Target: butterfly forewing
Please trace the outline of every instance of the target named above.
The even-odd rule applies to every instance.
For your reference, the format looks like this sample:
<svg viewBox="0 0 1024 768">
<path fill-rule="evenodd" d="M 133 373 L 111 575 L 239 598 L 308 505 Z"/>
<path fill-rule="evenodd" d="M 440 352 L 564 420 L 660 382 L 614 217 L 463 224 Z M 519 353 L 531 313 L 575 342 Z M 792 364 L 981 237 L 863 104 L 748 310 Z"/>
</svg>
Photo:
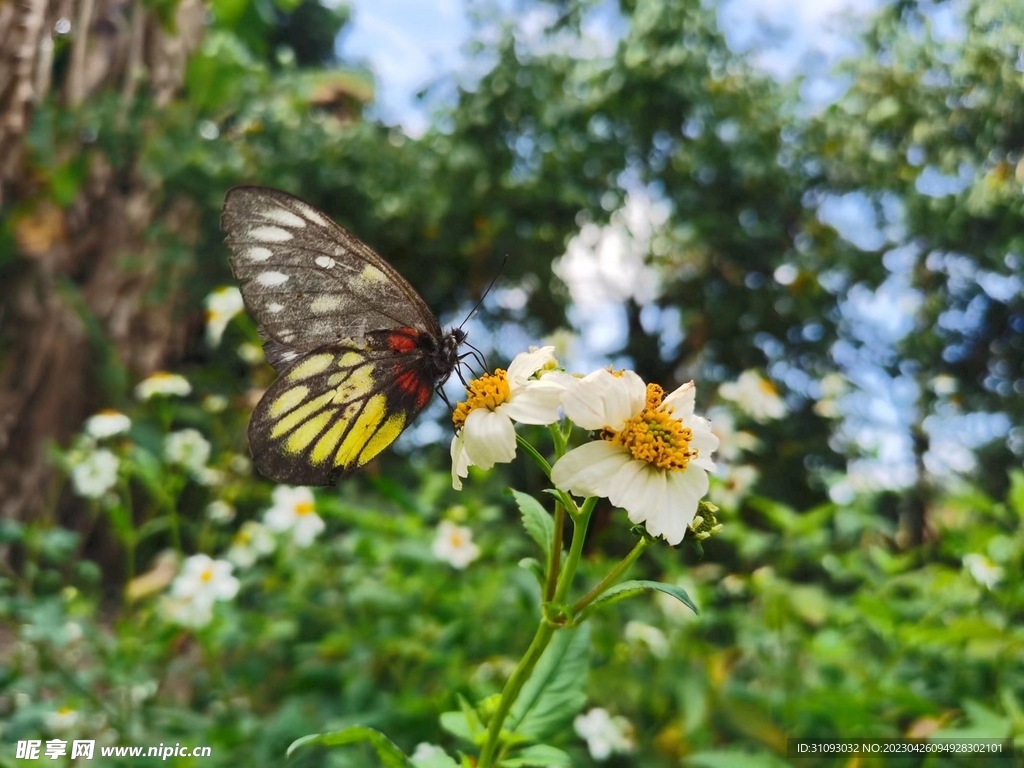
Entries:
<svg viewBox="0 0 1024 768">
<path fill-rule="evenodd" d="M 369 330 L 410 327 L 439 337 L 441 329 L 422 299 L 401 276 L 375 252 L 307 203 L 280 191 L 254 187 L 239 187 L 228 192 L 221 221 L 232 253 L 231 264 L 249 311 L 258 319 L 263 335 L 300 355 L 340 339 L 359 338 Z"/>
<path fill-rule="evenodd" d="M 250 448 L 259 471 L 278 482 L 325 485 L 362 466 L 391 444 L 426 404 L 434 388 L 448 377 L 457 364 L 458 346 L 466 336 L 458 329 L 443 335 L 437 320 L 411 286 L 375 252 L 307 203 L 280 191 L 251 187 L 231 189 L 226 198 L 222 221 L 232 253 L 231 263 L 247 308 L 258 321 L 267 357 L 280 374 L 255 408 L 249 427 Z"/>
</svg>

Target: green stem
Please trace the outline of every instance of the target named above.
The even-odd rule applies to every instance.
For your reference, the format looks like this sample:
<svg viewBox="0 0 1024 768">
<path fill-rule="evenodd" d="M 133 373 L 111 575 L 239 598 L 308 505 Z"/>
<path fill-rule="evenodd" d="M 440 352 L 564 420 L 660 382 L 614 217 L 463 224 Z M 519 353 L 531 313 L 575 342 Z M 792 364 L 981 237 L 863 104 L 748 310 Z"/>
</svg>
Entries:
<svg viewBox="0 0 1024 768">
<path fill-rule="evenodd" d="M 563 547 L 563 534 L 565 514 L 565 506 L 560 502 L 556 502 L 555 506 L 552 544 L 548 566 L 546 583 L 544 593 L 544 602 L 550 602 L 555 597 Z"/>
<path fill-rule="evenodd" d="M 572 610 L 574 617 L 615 583 L 623 574 L 639 557 L 650 544 L 650 540 L 645 537 L 640 539 L 631 551 L 598 584 L 574 604 Z"/>
<path fill-rule="evenodd" d="M 581 558 L 584 541 L 590 518 L 597 501 L 597 497 L 591 497 L 586 499 L 577 516 L 573 517 L 574 527 L 569 553 L 564 568 L 558 579 L 558 585 L 554 597 L 554 602 L 559 603 L 564 601 Z"/>
<path fill-rule="evenodd" d="M 537 450 L 537 449 L 517 433 L 516 438 L 517 443 L 525 452 L 529 454 L 542 469 L 547 477 L 550 477 L 551 470 L 551 466 L 547 461 Z"/>
<path fill-rule="evenodd" d="M 490 721 L 485 742 L 478 763 L 478 768 L 491 768 L 495 760 L 501 737 L 502 726 L 515 700 L 553 636 L 557 627 L 542 619 L 531 644 L 504 687 L 498 707 Z"/>
</svg>

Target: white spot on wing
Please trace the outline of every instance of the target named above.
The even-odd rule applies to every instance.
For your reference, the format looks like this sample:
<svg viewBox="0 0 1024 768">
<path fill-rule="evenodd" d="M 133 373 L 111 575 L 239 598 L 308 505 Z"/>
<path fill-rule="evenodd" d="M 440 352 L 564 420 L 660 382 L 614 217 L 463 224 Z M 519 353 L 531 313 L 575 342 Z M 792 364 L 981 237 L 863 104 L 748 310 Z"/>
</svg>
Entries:
<svg viewBox="0 0 1024 768">
<path fill-rule="evenodd" d="M 329 226 L 329 222 L 317 211 L 310 206 L 305 204 L 297 203 L 296 207 L 302 215 L 312 222 L 321 226 Z"/>
<path fill-rule="evenodd" d="M 280 358 L 283 362 L 288 362 L 298 357 L 298 353 L 294 351 L 289 351 L 282 354 Z"/>
<path fill-rule="evenodd" d="M 305 227 L 305 221 L 299 216 L 289 211 L 282 208 L 272 208 L 261 211 L 262 216 L 284 226 L 299 228 Z"/>
<path fill-rule="evenodd" d="M 267 306 L 267 310 L 272 313 L 277 313 L 281 312 L 285 307 L 281 304 L 276 302 L 272 302 Z"/>
<path fill-rule="evenodd" d="M 248 230 L 247 235 L 256 240 L 266 242 L 284 242 L 293 239 L 293 234 L 280 227 L 272 226 L 258 226 Z"/>
<path fill-rule="evenodd" d="M 259 274 L 256 278 L 257 282 L 264 286 L 271 287 L 280 285 L 288 281 L 289 276 L 279 271 L 267 271 Z"/>
<path fill-rule="evenodd" d="M 247 249 L 245 252 L 246 257 L 253 261 L 261 262 L 267 260 L 274 254 L 270 249 L 260 246 L 254 246 Z"/>
<path fill-rule="evenodd" d="M 319 266 L 326 269 L 333 267 L 337 263 L 334 259 L 328 256 L 320 256 L 315 259 L 315 263 Z"/>
<path fill-rule="evenodd" d="M 325 314 L 337 309 L 341 306 L 342 302 L 339 297 L 332 295 L 322 295 L 317 297 L 310 303 L 310 310 L 316 314 Z"/>
</svg>

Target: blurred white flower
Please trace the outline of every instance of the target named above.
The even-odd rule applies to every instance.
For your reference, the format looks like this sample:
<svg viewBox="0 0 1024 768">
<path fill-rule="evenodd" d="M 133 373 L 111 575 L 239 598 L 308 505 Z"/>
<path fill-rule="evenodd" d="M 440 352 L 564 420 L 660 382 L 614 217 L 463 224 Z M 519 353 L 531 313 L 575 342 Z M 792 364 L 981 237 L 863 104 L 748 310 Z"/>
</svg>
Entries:
<svg viewBox="0 0 1024 768">
<path fill-rule="evenodd" d="M 668 640 L 663 631 L 655 626 L 640 621 L 631 621 L 626 624 L 624 631 L 624 637 L 631 645 L 642 644 L 646 646 L 651 654 L 657 658 L 664 658 L 668 655 L 669 647 Z"/>
<path fill-rule="evenodd" d="M 46 713 L 44 717 L 44 723 L 47 731 L 53 734 L 60 734 L 72 731 L 79 722 L 80 716 L 77 711 L 67 706 L 63 706 L 56 710 Z"/>
<path fill-rule="evenodd" d="M 222 500 L 216 500 L 207 504 L 206 511 L 206 516 L 212 522 L 220 524 L 230 522 L 234 517 L 236 513 L 235 508 L 227 502 Z"/>
<path fill-rule="evenodd" d="M 181 466 L 192 474 L 199 476 L 205 468 L 211 453 L 211 445 L 199 431 L 191 428 L 187 428 L 167 434 L 164 441 L 164 457 L 169 463 Z"/>
<path fill-rule="evenodd" d="M 179 375 L 161 371 L 153 374 L 138 384 L 135 389 L 135 396 L 141 400 L 148 400 L 155 396 L 186 396 L 191 393 L 192 388 L 187 379 Z"/>
<path fill-rule="evenodd" d="M 100 498 L 116 485 L 120 461 L 116 455 L 107 449 L 100 449 L 90 453 L 81 461 L 73 466 L 71 470 L 71 478 L 74 489 L 81 497 L 96 499 Z"/>
<path fill-rule="evenodd" d="M 552 346 L 518 354 L 510 364 L 508 370 L 498 369 L 470 382 L 467 391 L 467 399 L 456 407 L 453 418 L 457 432 L 451 443 L 452 483 L 455 490 L 461 490 L 463 477 L 467 477 L 469 465 L 489 469 L 497 463 L 508 463 L 516 456 L 516 439 L 513 421 L 525 424 L 545 425 L 557 422 L 561 395 L 567 387 L 575 383 L 574 377 L 554 370 L 534 379 L 535 374 L 556 364 Z"/>
<path fill-rule="evenodd" d="M 85 423 L 85 433 L 98 440 L 120 434 L 128 431 L 131 425 L 131 420 L 125 415 L 115 410 L 105 409 L 90 417 Z"/>
<path fill-rule="evenodd" d="M 243 361 L 251 365 L 259 365 L 265 361 L 265 356 L 260 346 L 249 342 L 243 342 L 237 349 L 237 353 Z"/>
<path fill-rule="evenodd" d="M 739 466 L 729 467 L 724 477 L 712 492 L 711 497 L 714 504 L 727 509 L 737 509 L 759 477 L 759 472 L 754 466 L 748 465 Z"/>
<path fill-rule="evenodd" d="M 276 532 L 291 532 L 293 540 L 298 546 L 306 547 L 326 528 L 324 521 L 315 512 L 315 498 L 312 491 L 305 487 L 293 487 L 280 485 L 275 488 L 272 495 L 272 507 L 265 513 L 264 521 L 268 528 Z"/>
<path fill-rule="evenodd" d="M 240 568 L 249 568 L 262 556 L 272 553 L 276 546 L 275 538 L 267 527 L 255 521 L 246 521 L 239 529 L 233 539 L 232 544 L 226 554 L 226 558 Z"/>
<path fill-rule="evenodd" d="M 740 409 L 759 422 L 763 422 L 784 417 L 787 412 L 787 407 L 773 384 L 753 370 L 748 370 L 741 373 L 737 381 L 724 383 L 719 388 L 719 395 L 724 399 L 736 402 Z"/>
<path fill-rule="evenodd" d="M 437 533 L 432 545 L 432 551 L 435 557 L 457 569 L 463 569 L 480 556 L 480 549 L 472 542 L 472 529 L 459 525 L 444 519 L 438 526 Z"/>
<path fill-rule="evenodd" d="M 588 749 L 593 759 L 601 761 L 606 760 L 613 753 L 625 754 L 631 752 L 634 748 L 633 727 L 626 718 L 619 716 L 612 717 L 604 708 L 593 708 L 585 714 L 579 715 L 574 719 L 574 728 L 577 734 L 587 742 Z"/>
<path fill-rule="evenodd" d="M 699 501 L 709 488 L 708 472 L 716 469 L 710 455 L 719 445 L 706 420 L 694 415 L 695 387 L 691 381 L 666 396 L 659 385 L 646 384 L 632 371 L 616 373 L 603 369 L 584 377 L 562 398 L 566 416 L 577 426 L 600 433 L 598 438 L 568 452 L 552 467 L 551 480 L 556 487 L 582 497 L 599 496 L 626 510 L 631 523 L 643 524 L 652 536 L 663 536 L 670 545 L 680 544 L 696 513 Z"/>
<path fill-rule="evenodd" d="M 710 423 L 711 431 L 719 440 L 719 445 L 716 451 L 716 458 L 726 462 L 735 460 L 742 451 L 748 451 L 757 450 L 760 441 L 750 432 L 736 430 L 734 417 L 726 407 L 716 406 L 708 410 L 707 417 Z"/>
<path fill-rule="evenodd" d="M 221 395 L 211 394 L 204 397 L 202 404 L 203 409 L 212 414 L 221 413 L 225 411 L 229 403 L 228 399 Z"/>
<path fill-rule="evenodd" d="M 438 746 L 424 742 L 420 742 L 416 747 L 414 752 L 410 758 L 411 762 L 417 767 L 422 763 L 429 764 L 437 758 L 448 757 L 444 749 Z"/>
<path fill-rule="evenodd" d="M 205 299 L 206 313 L 206 340 L 210 347 L 218 347 L 224 332 L 232 318 L 244 310 L 244 304 L 240 290 L 234 286 L 226 286 L 215 289 Z"/>
<path fill-rule="evenodd" d="M 813 407 L 813 411 L 824 418 L 839 418 L 843 414 L 840 406 L 841 398 L 847 393 L 848 387 L 846 380 L 841 374 L 833 373 L 825 376 L 819 383 L 819 398 Z"/>
<path fill-rule="evenodd" d="M 213 604 L 205 601 L 188 598 L 165 595 L 161 599 L 158 605 L 158 609 L 165 619 L 173 623 L 190 628 L 200 628 L 209 624 L 213 617 Z"/>
<path fill-rule="evenodd" d="M 962 561 L 964 566 L 976 581 L 990 590 L 994 589 L 1002 580 L 1004 575 L 1004 570 L 984 555 L 971 553 L 964 556 Z"/>
<path fill-rule="evenodd" d="M 216 601 L 233 600 L 240 587 L 238 579 L 232 575 L 233 564 L 225 560 L 215 560 L 204 554 L 196 554 L 185 560 L 179 573 L 171 583 L 170 596 L 210 606 Z"/>
</svg>

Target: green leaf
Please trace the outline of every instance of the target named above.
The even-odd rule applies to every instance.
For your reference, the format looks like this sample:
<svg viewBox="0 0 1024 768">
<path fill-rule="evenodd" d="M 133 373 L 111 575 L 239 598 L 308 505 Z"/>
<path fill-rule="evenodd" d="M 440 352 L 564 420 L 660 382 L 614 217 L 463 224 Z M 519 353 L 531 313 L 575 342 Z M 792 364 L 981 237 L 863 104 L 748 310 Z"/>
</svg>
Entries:
<svg viewBox="0 0 1024 768">
<path fill-rule="evenodd" d="M 520 560 L 517 565 L 521 568 L 533 574 L 537 579 L 539 584 L 543 589 L 545 582 L 545 578 L 544 567 L 537 559 L 528 557 Z"/>
<path fill-rule="evenodd" d="M 415 768 L 411 762 L 398 747 L 379 731 L 363 726 L 353 726 L 339 730 L 322 734 L 312 734 L 301 738 L 292 743 L 287 750 L 286 757 L 290 758 L 298 749 L 313 746 L 330 747 L 362 743 L 366 743 L 373 747 L 384 768 Z"/>
<path fill-rule="evenodd" d="M 1007 499 L 1012 508 L 1020 518 L 1024 519 L 1024 471 L 1018 470 L 1013 470 L 1009 473 L 1010 477 L 1010 490 L 1009 488 Z"/>
<path fill-rule="evenodd" d="M 556 632 L 552 641 L 539 660 L 531 676 L 524 685 L 511 710 L 507 723 L 508 730 L 534 740 L 541 740 L 557 734 L 586 704 L 585 686 L 589 667 L 589 632 L 587 626 L 575 629 L 563 629 Z"/>
<path fill-rule="evenodd" d="M 552 517 L 536 499 L 529 495 L 512 489 L 513 495 L 521 513 L 524 527 L 529 535 L 540 547 L 546 559 L 550 557 L 554 533 L 554 523 Z"/>
<path fill-rule="evenodd" d="M 586 609 L 584 616 L 588 615 L 600 607 L 606 606 L 647 591 L 660 591 L 677 599 L 699 615 L 699 610 L 686 591 L 678 586 L 649 580 L 632 580 L 616 585 L 605 592 Z"/>
<path fill-rule="evenodd" d="M 441 714 L 439 720 L 441 727 L 453 735 L 471 744 L 477 743 L 477 737 L 484 733 L 484 727 L 476 711 L 463 696 L 458 696 L 460 711 L 450 711 Z"/>
<path fill-rule="evenodd" d="M 559 749 L 546 745 L 533 745 L 519 752 L 514 756 L 501 761 L 499 765 L 505 768 L 571 768 L 572 764 L 570 755 Z"/>
</svg>

